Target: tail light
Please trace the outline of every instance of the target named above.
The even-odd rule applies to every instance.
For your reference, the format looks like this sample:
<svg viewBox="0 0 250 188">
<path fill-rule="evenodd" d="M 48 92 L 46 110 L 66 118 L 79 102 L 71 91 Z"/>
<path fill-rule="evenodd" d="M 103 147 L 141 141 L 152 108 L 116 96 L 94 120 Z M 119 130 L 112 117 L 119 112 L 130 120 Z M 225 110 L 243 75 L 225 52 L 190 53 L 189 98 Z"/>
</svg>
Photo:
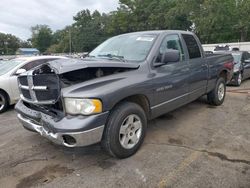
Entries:
<svg viewBox="0 0 250 188">
<path fill-rule="evenodd" d="M 234 67 L 234 62 L 233 61 L 229 61 L 225 63 L 224 66 L 226 68 L 230 70 L 232 70 Z"/>
</svg>

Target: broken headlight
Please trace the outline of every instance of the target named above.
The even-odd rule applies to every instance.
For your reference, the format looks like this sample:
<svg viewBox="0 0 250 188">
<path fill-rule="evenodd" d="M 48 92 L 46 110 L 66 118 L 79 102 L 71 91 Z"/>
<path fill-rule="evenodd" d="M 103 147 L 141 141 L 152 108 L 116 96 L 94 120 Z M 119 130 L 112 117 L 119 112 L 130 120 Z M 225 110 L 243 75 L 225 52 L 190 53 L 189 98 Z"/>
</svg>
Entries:
<svg viewBox="0 0 250 188">
<path fill-rule="evenodd" d="M 84 115 L 88 115 L 100 113 L 102 112 L 102 102 L 98 99 L 83 99 L 69 98 L 65 98 L 64 101 L 65 105 L 66 113 L 74 115 L 80 114 Z"/>
</svg>

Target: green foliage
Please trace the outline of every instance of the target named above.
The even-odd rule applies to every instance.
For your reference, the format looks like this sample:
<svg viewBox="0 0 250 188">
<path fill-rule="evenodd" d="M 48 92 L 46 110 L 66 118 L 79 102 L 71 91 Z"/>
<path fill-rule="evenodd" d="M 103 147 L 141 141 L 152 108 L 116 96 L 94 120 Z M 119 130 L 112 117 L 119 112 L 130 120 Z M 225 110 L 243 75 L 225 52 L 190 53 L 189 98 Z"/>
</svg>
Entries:
<svg viewBox="0 0 250 188">
<path fill-rule="evenodd" d="M 50 46 L 52 43 L 52 30 L 48 27 L 50 26 L 44 25 L 37 25 L 31 28 L 32 34 L 31 43 L 32 41 L 32 46 L 36 48 L 42 53 L 46 51 Z"/>
<path fill-rule="evenodd" d="M 194 31 L 201 39 L 203 43 L 213 43 L 243 41 L 250 39 L 248 35 L 250 27 L 250 13 L 250 0 L 219 0 L 187 0 L 183 1 L 179 0 L 179 6 L 182 6 L 184 11 L 190 14 L 188 18 L 194 25 Z M 185 4 L 189 5 L 184 9 Z"/>
<path fill-rule="evenodd" d="M 73 49 L 75 51 L 82 51 L 80 52 L 86 51 L 90 51 L 107 38 L 107 34 L 105 30 L 106 24 L 105 20 L 106 16 L 105 14 L 101 15 L 98 11 L 95 11 L 91 14 L 89 10 L 86 10 L 79 12 L 74 18 L 75 23 L 72 25 L 71 30 Z"/>
<path fill-rule="evenodd" d="M 101 13 L 97 11 L 91 12 L 87 9 L 79 12 L 73 17 L 74 22 L 73 24 L 53 33 L 51 29 L 46 25 L 38 25 L 32 28 L 32 39 L 31 37 L 32 46 L 38 48 L 41 52 L 58 53 L 78 52 L 83 52 L 90 51 L 103 41 L 112 36 L 124 33 L 137 31 L 150 30 L 163 30 L 168 29 L 189 30 L 195 32 L 200 38 L 203 43 L 221 43 L 250 40 L 250 0 L 159 0 L 120 0 L 118 9 L 107 14 Z M 19 46 L 29 46 L 29 42 L 23 42 L 11 35 L 8 44 L 8 49 L 9 53 L 14 53 Z M 0 52 L 7 53 L 6 45 L 3 45 L 7 37 L 0 34 Z"/>
<path fill-rule="evenodd" d="M 19 47 L 30 47 L 30 45 L 27 41 L 23 41 L 16 37 L 16 36 L 9 34 L 0 33 L 0 55 L 14 55 L 16 51 Z"/>
</svg>

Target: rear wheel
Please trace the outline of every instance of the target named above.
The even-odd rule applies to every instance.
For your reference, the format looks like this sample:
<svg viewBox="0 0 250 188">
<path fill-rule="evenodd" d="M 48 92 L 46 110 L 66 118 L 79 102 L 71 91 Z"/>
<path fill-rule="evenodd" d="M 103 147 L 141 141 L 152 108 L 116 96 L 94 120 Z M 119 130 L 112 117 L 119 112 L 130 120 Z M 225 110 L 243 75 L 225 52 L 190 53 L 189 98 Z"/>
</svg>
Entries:
<svg viewBox="0 0 250 188">
<path fill-rule="evenodd" d="M 207 95 L 208 102 L 212 105 L 218 106 L 222 104 L 223 104 L 226 94 L 226 83 L 224 78 L 220 77 L 217 81 L 215 88 L 210 92 Z"/>
<path fill-rule="evenodd" d="M 113 109 L 106 125 L 102 141 L 102 145 L 105 150 L 111 155 L 118 158 L 126 158 L 132 155 L 137 152 L 143 142 L 145 136 L 147 124 L 147 119 L 144 110 L 138 105 L 134 103 L 128 102 L 124 102 L 119 105 Z"/>
<path fill-rule="evenodd" d="M 6 111 L 8 107 L 9 103 L 8 102 L 8 98 L 5 92 L 1 91 L 0 92 L 0 113 L 2 113 Z"/>
</svg>

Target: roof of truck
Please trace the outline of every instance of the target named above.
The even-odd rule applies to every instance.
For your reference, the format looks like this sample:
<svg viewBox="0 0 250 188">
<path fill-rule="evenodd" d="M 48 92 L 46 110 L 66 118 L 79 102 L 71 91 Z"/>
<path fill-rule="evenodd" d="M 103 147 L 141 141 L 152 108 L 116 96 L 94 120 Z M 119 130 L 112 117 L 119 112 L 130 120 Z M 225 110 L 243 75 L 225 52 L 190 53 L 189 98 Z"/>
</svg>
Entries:
<svg viewBox="0 0 250 188">
<path fill-rule="evenodd" d="M 143 34 L 155 34 L 159 35 L 157 34 L 168 33 L 177 33 L 190 34 L 194 34 L 194 33 L 189 31 L 175 30 L 152 30 L 148 31 L 142 31 L 127 33 L 123 35 L 134 33 Z"/>
</svg>

